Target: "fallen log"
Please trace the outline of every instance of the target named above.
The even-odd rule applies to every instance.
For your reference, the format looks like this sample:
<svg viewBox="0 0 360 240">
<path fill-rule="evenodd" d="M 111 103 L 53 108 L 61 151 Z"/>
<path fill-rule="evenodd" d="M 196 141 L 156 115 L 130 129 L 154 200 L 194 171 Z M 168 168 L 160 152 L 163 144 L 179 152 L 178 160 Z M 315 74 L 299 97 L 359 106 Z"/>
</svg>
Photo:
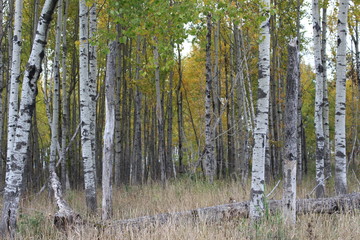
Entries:
<svg viewBox="0 0 360 240">
<path fill-rule="evenodd" d="M 130 219 L 112 221 L 108 226 L 110 227 L 123 228 L 133 227 L 140 228 L 149 225 L 159 225 L 167 223 L 179 223 L 188 221 L 199 222 L 219 222 L 239 218 L 247 218 L 249 215 L 249 201 L 239 202 L 208 207 L 184 211 L 180 212 L 166 213 L 150 216 L 146 216 Z M 297 215 L 313 213 L 331 214 L 335 213 L 350 212 L 360 209 L 360 193 L 354 193 L 350 194 L 342 195 L 336 197 L 312 199 L 298 199 L 296 202 L 296 211 Z M 273 214 L 282 210 L 282 200 L 270 200 L 268 203 L 270 213 Z"/>
</svg>

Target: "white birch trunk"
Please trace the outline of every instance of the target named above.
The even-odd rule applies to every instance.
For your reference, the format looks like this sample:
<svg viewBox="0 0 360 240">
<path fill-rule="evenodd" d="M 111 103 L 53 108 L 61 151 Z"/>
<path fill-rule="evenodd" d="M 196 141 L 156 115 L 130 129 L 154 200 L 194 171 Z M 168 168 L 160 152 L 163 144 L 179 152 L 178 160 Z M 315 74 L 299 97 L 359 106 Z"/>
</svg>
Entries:
<svg viewBox="0 0 360 240">
<path fill-rule="evenodd" d="M 11 75 L 9 96 L 8 123 L 8 128 L 7 137 L 8 135 L 7 144 L 7 169 L 9 169 L 9 165 L 11 161 L 10 157 L 14 144 L 15 135 L 18 116 L 18 105 L 19 93 L 20 71 L 21 56 L 22 34 L 22 22 L 23 0 L 15 0 L 14 25 L 14 29 L 12 47 Z"/>
<path fill-rule="evenodd" d="M 40 16 L 35 38 L 24 75 L 19 115 L 13 147 L 10 152 L 9 159 L 11 160 L 11 164 L 9 164 L 9 169 L 6 175 L 6 184 L 4 194 L 3 208 L 0 226 L 0 233 L 2 237 L 10 234 L 13 238 L 16 230 L 16 221 L 20 198 L 20 190 L 22 186 L 22 176 L 24 171 L 25 161 L 28 157 L 28 143 L 31 125 L 31 121 L 33 113 L 37 89 L 36 85 L 41 71 L 41 64 L 44 57 L 44 49 L 46 44 L 47 32 L 57 1 L 58 0 L 46 0 Z"/>
<path fill-rule="evenodd" d="M 270 69 L 270 16 L 268 12 L 265 21 L 261 23 L 260 37 L 261 41 L 259 48 L 259 79 L 257 109 L 254 133 L 254 143 L 252 163 L 252 175 L 250 199 L 250 217 L 252 221 L 256 221 L 264 215 L 264 199 L 265 161 L 265 151 L 268 129 L 269 107 Z M 270 7 L 270 0 L 263 0 L 264 7 L 263 11 L 268 11 Z"/>
<path fill-rule="evenodd" d="M 211 47 L 211 37 L 212 21 L 212 17 L 210 13 L 208 13 L 207 18 L 207 33 L 206 37 L 207 41 L 206 46 L 206 78 L 205 101 L 205 155 L 203 159 L 203 168 L 205 172 L 205 176 L 207 180 L 212 184 L 216 170 L 216 164 L 214 154 L 214 140 L 212 127 L 211 120 L 213 111 L 212 110 L 212 105 L 211 94 L 212 88 L 211 59 L 211 53 L 210 55 Z"/>
<path fill-rule="evenodd" d="M 112 42 L 109 47 L 110 48 L 110 52 L 107 57 L 107 65 L 105 85 L 105 124 L 103 140 L 103 157 L 102 180 L 102 189 L 103 193 L 102 200 L 102 220 L 109 220 L 112 216 L 112 177 L 114 157 L 114 138 L 115 116 L 115 89 L 116 67 L 116 56 L 117 42 Z"/>
<path fill-rule="evenodd" d="M 4 46 L 2 43 L 3 38 L 4 34 L 3 27 L 3 7 L 1 7 L 0 10 L 0 129 L 1 129 L 3 129 L 4 116 L 3 115 L 3 101 L 2 92 L 4 84 L 4 64 L 4 58 L 3 54 L 5 50 Z M 2 180 L 4 179 L 3 170 L 3 162 L 4 161 L 0 160 L 0 187 L 2 190 Z M 2 130 L 0 132 L 0 154 L 3 155 L 2 150 Z M 3 0 L 0 0 L 0 6 L 4 6 Z"/>
<path fill-rule="evenodd" d="M 318 0 L 313 0 L 312 5 L 313 29 L 314 53 L 315 64 L 316 78 L 316 85 L 315 108 L 315 118 L 316 144 L 316 181 L 318 186 L 316 190 L 316 197 L 324 197 L 325 193 L 324 170 L 324 148 L 325 142 L 323 126 L 323 86 L 324 88 L 322 72 L 323 74 L 323 68 L 321 58 L 321 31 L 320 22 L 319 5 Z"/>
<path fill-rule="evenodd" d="M 325 143 L 324 148 L 324 175 L 325 179 L 331 177 L 331 171 L 330 148 L 330 144 L 329 113 L 329 107 L 328 94 L 327 71 L 327 56 L 326 51 L 327 19 L 327 5 L 324 5 L 322 11 L 322 36 L 321 55 L 323 70 L 322 74 L 324 87 L 323 104 L 323 119 Z"/>
<path fill-rule="evenodd" d="M 284 206 L 283 210 L 285 221 L 291 224 L 295 224 L 296 220 L 296 170 L 298 157 L 297 142 L 298 137 L 297 130 L 298 124 L 296 120 L 298 119 L 298 101 L 299 79 L 299 55 L 297 38 L 290 40 L 288 48 L 288 64 L 286 88 L 285 118 L 285 135 L 284 158 L 284 187 L 283 198 Z"/>
<path fill-rule="evenodd" d="M 96 44 L 89 44 L 89 80 L 90 100 L 89 104 L 91 113 L 90 114 L 91 119 L 90 120 L 90 127 L 91 133 L 90 133 L 92 152 L 92 160 L 94 165 L 95 183 L 97 178 L 96 173 L 96 106 L 97 90 L 96 92 L 97 86 L 97 48 Z M 93 41 L 97 30 L 97 21 L 96 2 L 89 8 L 89 39 Z"/>
<path fill-rule="evenodd" d="M 53 96 L 52 107 L 53 113 L 52 111 L 51 130 L 51 135 L 50 158 L 49 167 L 50 177 L 55 171 L 55 167 L 57 154 L 58 134 L 59 115 L 59 111 L 60 77 L 60 51 L 61 37 L 62 13 L 62 7 L 63 0 L 59 0 L 57 8 L 57 24 L 56 28 L 55 47 L 54 59 L 53 80 Z"/>
<path fill-rule="evenodd" d="M 347 184 L 346 161 L 346 100 L 346 47 L 347 23 L 347 19 L 349 4 L 349 0 L 340 0 L 338 18 L 338 28 L 337 51 L 336 79 L 336 93 L 335 116 L 335 189 L 337 194 L 343 194 L 347 192 Z"/>
<path fill-rule="evenodd" d="M 91 125 L 91 119 L 92 121 L 91 112 L 91 83 L 89 79 L 89 58 L 88 35 L 88 16 L 89 10 L 86 4 L 85 0 L 80 0 L 79 5 L 79 32 L 80 44 L 79 49 L 80 53 L 80 71 L 79 69 L 80 77 L 80 107 L 81 129 L 82 158 L 84 167 L 84 180 L 87 208 L 90 213 L 95 213 L 97 208 L 96 197 L 96 189 L 95 168 L 93 158 L 92 143 L 91 132 L 92 134 Z"/>
</svg>

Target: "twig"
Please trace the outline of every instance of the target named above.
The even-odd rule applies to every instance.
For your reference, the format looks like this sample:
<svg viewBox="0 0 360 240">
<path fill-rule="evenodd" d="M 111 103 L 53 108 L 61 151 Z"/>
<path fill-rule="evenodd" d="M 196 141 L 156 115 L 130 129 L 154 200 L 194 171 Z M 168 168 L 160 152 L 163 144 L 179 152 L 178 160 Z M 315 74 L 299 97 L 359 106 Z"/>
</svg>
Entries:
<svg viewBox="0 0 360 240">
<path fill-rule="evenodd" d="M 65 153 L 69 150 L 70 146 L 74 140 L 75 138 L 76 137 L 81 125 L 81 122 L 80 122 L 76 130 L 68 144 L 65 150 Z M 59 156 L 60 156 L 58 162 L 56 164 L 56 168 L 58 167 L 63 159 L 63 156 L 65 156 L 61 154 L 60 150 L 59 141 L 58 144 L 57 148 Z M 45 189 L 48 181 L 47 179 L 46 183 L 45 183 L 37 194 L 37 195 L 41 194 Z"/>
<path fill-rule="evenodd" d="M 331 176 L 326 177 L 323 181 L 322 181 L 317 184 L 314 188 L 307 196 L 311 196 L 312 194 L 317 188 L 319 186 L 329 178 Z"/>
<path fill-rule="evenodd" d="M 280 184 L 281 180 L 280 179 L 270 193 L 266 195 L 266 198 L 269 198 L 278 186 Z"/>
</svg>

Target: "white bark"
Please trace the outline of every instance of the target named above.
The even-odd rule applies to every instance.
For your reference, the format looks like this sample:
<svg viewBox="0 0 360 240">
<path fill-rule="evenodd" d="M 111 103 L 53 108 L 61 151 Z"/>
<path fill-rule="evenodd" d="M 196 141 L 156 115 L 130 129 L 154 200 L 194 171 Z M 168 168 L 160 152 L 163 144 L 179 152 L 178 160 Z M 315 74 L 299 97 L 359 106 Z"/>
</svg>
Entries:
<svg viewBox="0 0 360 240">
<path fill-rule="evenodd" d="M 96 200 L 96 188 L 95 169 L 93 157 L 91 132 L 92 134 L 91 123 L 92 118 L 91 113 L 91 83 L 89 79 L 89 58 L 88 35 L 88 16 L 89 10 L 86 4 L 85 0 L 80 0 L 79 5 L 79 32 L 80 44 L 79 48 L 80 54 L 80 71 L 79 69 L 80 77 L 80 107 L 81 129 L 81 134 L 82 154 L 84 173 L 84 181 L 86 196 L 86 202 L 88 211 L 93 213 L 96 212 L 97 205 Z"/>
<path fill-rule="evenodd" d="M 313 0 L 312 5 L 313 29 L 314 53 L 315 64 L 316 78 L 316 85 L 315 108 L 315 120 L 316 142 L 316 181 L 318 186 L 316 190 L 316 197 L 323 197 L 325 193 L 324 170 L 324 148 L 325 142 L 323 126 L 323 86 L 324 88 L 322 72 L 323 74 L 323 68 L 321 58 L 321 29 L 320 24 L 319 5 L 318 0 Z"/>
<path fill-rule="evenodd" d="M 4 119 L 3 112 L 3 97 L 2 92 L 4 85 L 4 58 L 3 54 L 5 50 L 4 46 L 2 43 L 4 34 L 3 27 L 3 0 L 0 0 L 0 7 L 1 5 L 0 12 L 0 129 L 4 129 L 3 128 Z M 3 162 L 4 161 L 0 160 L 0 188 L 2 188 L 1 184 L 3 179 L 4 179 L 3 170 Z M 2 140 L 3 134 L 2 136 L 3 131 L 1 130 L 0 133 L 0 154 L 2 155 Z"/>
<path fill-rule="evenodd" d="M 110 48 L 110 52 L 107 57 L 107 65 L 105 85 L 105 123 L 103 141 L 103 157 L 102 180 L 102 187 L 103 191 L 102 204 L 102 220 L 109 220 L 112 216 L 112 177 L 114 157 L 114 138 L 115 116 L 115 89 L 116 67 L 116 56 L 117 42 L 112 42 L 109 47 Z"/>
<path fill-rule="evenodd" d="M 15 0 L 14 25 L 14 29 L 12 47 L 11 77 L 10 84 L 9 96 L 8 123 L 8 128 L 7 137 L 8 135 L 7 144 L 7 169 L 9 169 L 9 165 L 11 162 L 10 156 L 14 145 L 15 134 L 18 115 L 18 105 L 19 93 L 20 71 L 21 56 L 22 34 L 22 22 L 23 0 Z"/>
<path fill-rule="evenodd" d="M 206 37 L 207 41 L 206 46 L 206 79 L 205 102 L 205 155 L 203 159 L 203 168 L 205 172 L 205 176 L 207 180 L 212 184 L 216 170 L 216 164 L 214 154 L 214 139 L 211 121 L 213 111 L 212 110 L 212 105 L 211 96 L 212 86 L 211 59 L 211 53 L 210 55 L 211 47 L 211 37 L 212 21 L 212 17 L 210 13 L 208 13 L 207 18 L 207 33 Z"/>
<path fill-rule="evenodd" d="M 55 173 L 55 166 L 57 154 L 58 134 L 59 115 L 59 111 L 60 77 L 60 49 L 61 39 L 62 11 L 62 7 L 63 0 L 59 0 L 57 10 L 57 24 L 56 28 L 55 49 L 54 58 L 53 81 L 53 97 L 52 106 L 53 112 L 52 111 L 51 129 L 51 137 L 50 156 L 49 171 L 51 176 L 54 171 Z"/>
<path fill-rule="evenodd" d="M 298 157 L 297 142 L 298 137 L 297 130 L 298 124 L 296 120 L 298 119 L 298 101 L 299 79 L 299 55 L 297 38 L 290 40 L 288 48 L 288 64 L 286 88 L 285 118 L 285 135 L 284 158 L 284 187 L 283 198 L 284 206 L 283 210 L 285 221 L 291 224 L 295 224 L 296 220 L 296 170 Z"/>
<path fill-rule="evenodd" d="M 327 25 L 327 3 L 324 3 L 322 14 L 322 36 L 321 55 L 323 70 L 322 74 L 324 87 L 323 104 L 323 119 L 325 143 L 324 148 L 324 177 L 327 178 L 331 177 L 331 171 L 330 148 L 330 140 L 329 117 L 329 103 L 328 98 L 327 63 L 326 45 Z"/>
<path fill-rule="evenodd" d="M 335 116 L 335 189 L 337 194 L 343 194 L 347 192 L 347 184 L 346 161 L 346 91 L 346 51 L 347 19 L 349 4 L 349 0 L 340 0 L 338 18 L 338 28 L 337 51 L 336 79 L 336 93 Z"/>
<path fill-rule="evenodd" d="M 257 109 L 254 133 L 254 143 L 252 163 L 252 171 L 250 210 L 250 218 L 255 221 L 262 217 L 264 213 L 264 192 L 265 168 L 264 170 L 265 162 L 265 151 L 268 129 L 269 105 L 270 72 L 270 18 L 269 12 L 267 13 L 265 21 L 261 23 L 261 27 L 260 36 L 261 42 L 259 46 L 259 79 Z M 270 0 L 263 0 L 264 8 L 263 10 L 268 11 L 270 7 Z"/>
<path fill-rule="evenodd" d="M 24 171 L 25 161 L 28 157 L 28 142 L 31 125 L 31 121 L 33 113 L 37 88 L 36 84 L 41 70 L 41 64 L 44 57 L 44 48 L 46 44 L 47 32 L 57 1 L 58 0 L 46 0 L 39 19 L 35 38 L 25 72 L 24 76 L 20 106 L 19 117 L 17 122 L 16 131 L 13 147 L 10 152 L 9 159 L 11 160 L 11 164 L 9 164 L 9 169 L 6 175 L 6 184 L 4 194 L 4 201 L 1 221 L 0 226 L 0 234 L 4 237 L 9 233 L 13 238 L 16 228 L 16 221 L 20 198 L 20 190 L 22 186 L 22 176 Z"/>
<path fill-rule="evenodd" d="M 97 86 L 97 45 L 94 43 L 89 44 L 89 88 L 90 100 L 89 104 L 91 113 L 90 114 L 90 133 L 92 152 L 92 159 L 94 166 L 95 170 L 94 175 L 95 173 L 95 182 L 97 178 L 96 173 L 96 104 L 97 90 L 96 92 Z M 95 41 L 95 36 L 97 29 L 97 23 L 96 2 L 89 9 L 89 41 Z"/>
</svg>

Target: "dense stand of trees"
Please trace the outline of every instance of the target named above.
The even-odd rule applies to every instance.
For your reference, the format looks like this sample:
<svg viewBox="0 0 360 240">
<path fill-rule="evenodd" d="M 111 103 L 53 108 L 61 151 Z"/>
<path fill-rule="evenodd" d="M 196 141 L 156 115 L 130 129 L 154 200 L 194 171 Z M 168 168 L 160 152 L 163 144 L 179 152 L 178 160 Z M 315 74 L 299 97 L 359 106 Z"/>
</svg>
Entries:
<svg viewBox="0 0 360 240">
<path fill-rule="evenodd" d="M 47 183 L 50 175 L 55 197 L 62 206 L 58 175 L 64 191 L 68 189 L 85 189 L 88 213 L 97 212 L 97 187 L 103 187 L 103 220 L 111 217 L 111 188 L 132 184 L 143 184 L 160 180 L 165 188 L 168 180 L 186 176 L 199 177 L 211 182 L 217 179 L 231 179 L 245 183 L 252 176 L 251 187 L 250 216 L 256 220 L 263 215 L 264 184 L 286 176 L 285 199 L 289 204 L 286 211 L 290 222 L 294 222 L 296 186 L 307 175 L 316 180 L 316 197 L 327 195 L 326 182 L 333 177 L 332 170 L 334 166 L 336 193 L 347 193 L 347 169 L 357 169 L 359 162 L 358 132 L 360 68 L 359 37 L 359 2 L 342 0 L 330 17 L 327 10 L 332 2 L 312 0 L 313 39 L 315 66 L 314 70 L 298 58 L 298 51 L 311 48 L 303 38 L 305 29 L 300 25 L 304 15 L 303 1 L 194 1 L 135 1 L 0 0 L 0 186 L 5 194 L 0 228 L 4 234 L 8 229 L 14 235 L 20 192 L 39 191 Z M 192 52 L 186 56 L 182 55 L 182 44 L 190 34 L 193 38 Z"/>
</svg>

